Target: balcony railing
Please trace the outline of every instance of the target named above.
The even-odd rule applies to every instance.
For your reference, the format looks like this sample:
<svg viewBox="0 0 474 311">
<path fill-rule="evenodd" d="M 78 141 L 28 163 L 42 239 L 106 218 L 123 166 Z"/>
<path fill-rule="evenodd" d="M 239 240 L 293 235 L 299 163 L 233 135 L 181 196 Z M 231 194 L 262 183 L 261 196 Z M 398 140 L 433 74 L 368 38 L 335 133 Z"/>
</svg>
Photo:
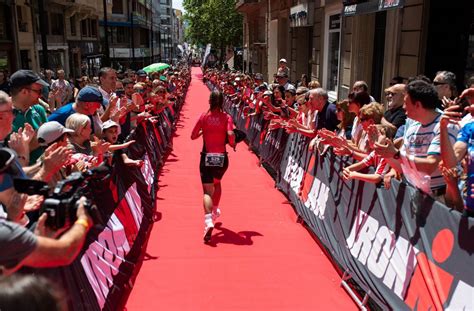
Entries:
<svg viewBox="0 0 474 311">
<path fill-rule="evenodd" d="M 259 6 L 259 4 L 260 0 L 238 0 L 236 4 L 236 9 L 241 12 L 246 12 L 249 10 L 251 10 Z"/>
</svg>

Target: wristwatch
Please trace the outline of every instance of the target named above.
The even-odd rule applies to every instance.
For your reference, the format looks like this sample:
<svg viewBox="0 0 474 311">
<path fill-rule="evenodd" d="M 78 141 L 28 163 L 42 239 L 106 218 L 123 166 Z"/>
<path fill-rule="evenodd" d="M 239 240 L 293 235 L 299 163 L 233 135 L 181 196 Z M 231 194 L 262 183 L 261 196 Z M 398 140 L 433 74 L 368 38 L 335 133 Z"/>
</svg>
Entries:
<svg viewBox="0 0 474 311">
<path fill-rule="evenodd" d="M 397 150 L 397 151 L 393 156 L 394 159 L 399 159 L 400 157 L 400 150 Z"/>
</svg>

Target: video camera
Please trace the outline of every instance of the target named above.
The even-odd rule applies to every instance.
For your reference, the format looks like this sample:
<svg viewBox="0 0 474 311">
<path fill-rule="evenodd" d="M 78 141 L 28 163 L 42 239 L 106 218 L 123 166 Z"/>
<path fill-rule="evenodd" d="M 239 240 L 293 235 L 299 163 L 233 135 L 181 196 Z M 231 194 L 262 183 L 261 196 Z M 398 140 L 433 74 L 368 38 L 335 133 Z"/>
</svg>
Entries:
<svg viewBox="0 0 474 311">
<path fill-rule="evenodd" d="M 20 178 L 14 178 L 14 187 L 16 191 L 30 195 L 42 195 L 46 198 L 41 207 L 41 213 L 47 213 L 46 227 L 57 230 L 64 227 L 68 223 L 73 223 L 77 218 L 76 213 L 79 206 L 78 201 L 84 195 L 87 199 L 85 207 L 89 214 L 93 219 L 95 224 L 102 223 L 100 215 L 94 202 L 94 195 L 93 191 L 99 190 L 108 184 L 103 182 L 109 175 L 110 169 L 106 166 L 100 166 L 84 172 L 74 172 L 65 179 L 58 182 L 50 196 L 50 187 L 44 182 L 35 180 Z"/>
</svg>

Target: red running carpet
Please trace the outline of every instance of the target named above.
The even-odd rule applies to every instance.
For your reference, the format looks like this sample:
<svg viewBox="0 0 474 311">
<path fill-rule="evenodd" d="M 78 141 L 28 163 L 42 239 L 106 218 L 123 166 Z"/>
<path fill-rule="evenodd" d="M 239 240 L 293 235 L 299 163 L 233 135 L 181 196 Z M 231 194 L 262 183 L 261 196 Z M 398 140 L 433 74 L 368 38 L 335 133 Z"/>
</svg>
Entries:
<svg viewBox="0 0 474 311">
<path fill-rule="evenodd" d="M 174 148 L 163 169 L 158 194 L 158 211 L 162 213 L 162 219 L 155 223 L 146 251 L 147 255 L 138 275 L 126 307 L 128 311 L 145 310 L 355 310 L 356 306 L 340 285 L 340 277 L 323 252 L 303 227 L 296 223 L 295 213 L 283 195 L 274 188 L 274 182 L 263 168 L 258 167 L 256 156 L 247 150 L 247 145 L 240 143 L 235 153 L 229 148 L 230 165 L 222 182 L 223 191 L 220 207 L 223 215 L 216 221 L 222 223 L 214 229 L 211 245 L 203 244 L 203 233 L 204 229 L 201 186 L 198 166 L 202 140 L 190 141 L 191 131 L 199 115 L 208 109 L 209 90 L 202 82 L 200 68 L 192 68 L 193 79 L 186 100 L 173 144 Z"/>
</svg>

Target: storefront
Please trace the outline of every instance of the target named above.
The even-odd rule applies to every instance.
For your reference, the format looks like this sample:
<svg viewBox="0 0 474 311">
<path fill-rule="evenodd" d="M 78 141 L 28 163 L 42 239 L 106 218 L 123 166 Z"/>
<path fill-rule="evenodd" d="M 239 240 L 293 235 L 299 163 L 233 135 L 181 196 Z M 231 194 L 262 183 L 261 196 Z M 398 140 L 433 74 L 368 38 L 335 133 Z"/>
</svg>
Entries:
<svg viewBox="0 0 474 311">
<path fill-rule="evenodd" d="M 89 59 L 96 58 L 96 55 L 99 54 L 99 45 L 98 41 L 87 41 L 69 41 L 69 61 L 70 65 L 71 73 L 73 77 L 77 78 L 83 75 L 87 75 L 89 70 Z M 96 61 L 92 61 L 94 68 Z"/>
<path fill-rule="evenodd" d="M 292 37 L 291 66 L 291 81 L 295 82 L 300 79 L 302 74 L 304 74 L 311 78 L 311 59 L 313 43 L 313 17 L 314 7 L 312 2 L 307 4 L 307 2 L 296 5 L 290 8 L 289 24 Z"/>
</svg>

